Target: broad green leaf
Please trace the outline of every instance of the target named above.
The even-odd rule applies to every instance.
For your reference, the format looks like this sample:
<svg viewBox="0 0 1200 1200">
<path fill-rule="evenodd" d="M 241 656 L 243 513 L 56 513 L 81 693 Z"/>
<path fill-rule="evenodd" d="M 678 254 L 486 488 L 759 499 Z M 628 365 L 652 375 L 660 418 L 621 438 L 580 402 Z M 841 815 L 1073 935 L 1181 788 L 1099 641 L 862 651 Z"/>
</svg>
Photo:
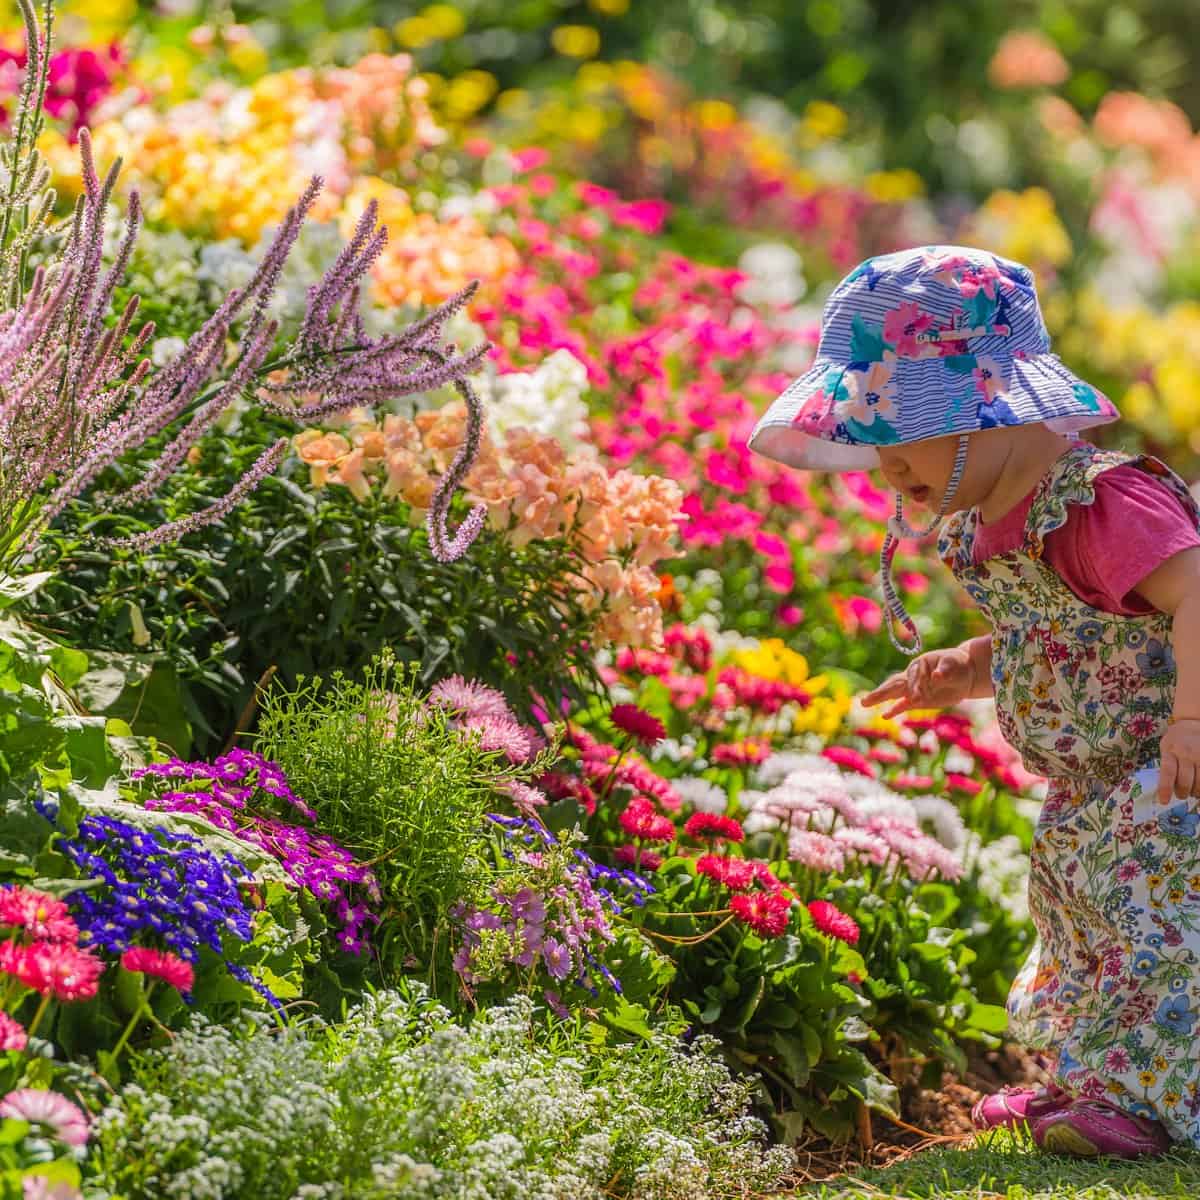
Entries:
<svg viewBox="0 0 1200 1200">
<path fill-rule="evenodd" d="M 966 1023 L 973 1028 L 996 1034 L 1002 1034 L 1006 1032 L 1008 1027 L 1008 1016 L 1004 1006 L 976 1003 L 969 1012 Z"/>
<path fill-rule="evenodd" d="M 21 576 L 0 576 L 0 609 L 8 608 L 31 595 L 53 576 L 53 572 L 45 571 Z"/>
</svg>

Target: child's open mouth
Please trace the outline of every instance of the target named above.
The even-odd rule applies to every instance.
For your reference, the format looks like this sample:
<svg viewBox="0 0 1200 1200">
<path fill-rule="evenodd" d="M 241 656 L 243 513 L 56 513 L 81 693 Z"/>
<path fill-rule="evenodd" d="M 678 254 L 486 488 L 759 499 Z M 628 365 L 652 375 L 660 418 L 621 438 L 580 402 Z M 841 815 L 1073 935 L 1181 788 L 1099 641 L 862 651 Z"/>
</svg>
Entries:
<svg viewBox="0 0 1200 1200">
<path fill-rule="evenodd" d="M 921 486 L 911 489 L 909 493 L 913 501 L 919 504 L 926 504 L 930 498 L 932 493 L 930 488 L 926 486 Z"/>
</svg>

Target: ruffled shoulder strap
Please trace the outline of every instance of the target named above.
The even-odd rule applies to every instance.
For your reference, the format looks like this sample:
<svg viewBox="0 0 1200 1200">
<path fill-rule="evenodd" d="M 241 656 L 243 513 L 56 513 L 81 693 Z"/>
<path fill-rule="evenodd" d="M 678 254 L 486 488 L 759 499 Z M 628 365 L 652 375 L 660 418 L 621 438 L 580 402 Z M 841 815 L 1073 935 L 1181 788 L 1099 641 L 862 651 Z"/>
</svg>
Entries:
<svg viewBox="0 0 1200 1200">
<path fill-rule="evenodd" d="M 1046 536 L 1066 523 L 1070 504 L 1088 506 L 1095 501 L 1096 481 L 1102 474 L 1119 466 L 1131 465 L 1155 477 L 1177 495 L 1200 528 L 1200 510 L 1185 483 L 1159 460 L 1147 455 L 1134 456 L 1100 449 L 1087 443 L 1082 443 L 1062 457 L 1043 481 L 1032 503 L 1026 527 L 1025 551 L 1032 557 L 1041 557 Z"/>
</svg>

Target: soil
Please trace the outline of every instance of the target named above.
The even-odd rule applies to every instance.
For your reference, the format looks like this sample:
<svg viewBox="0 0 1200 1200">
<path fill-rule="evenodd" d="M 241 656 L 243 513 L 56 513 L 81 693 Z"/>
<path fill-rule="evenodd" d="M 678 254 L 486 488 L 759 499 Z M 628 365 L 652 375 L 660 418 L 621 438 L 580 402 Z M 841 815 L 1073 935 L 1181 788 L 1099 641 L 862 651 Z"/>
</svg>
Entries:
<svg viewBox="0 0 1200 1200">
<path fill-rule="evenodd" d="M 1006 1086 L 1039 1085 L 1049 1082 L 1050 1057 L 1013 1044 L 1004 1044 L 1000 1049 L 969 1052 L 967 1069 L 960 1078 L 947 1071 L 940 1089 L 923 1089 L 913 1079 L 900 1086 L 902 1120 L 897 1122 L 876 1112 L 860 1123 L 859 1138 L 845 1145 L 834 1145 L 817 1135 L 796 1145 L 799 1167 L 796 1184 L 829 1180 L 860 1168 L 885 1166 L 931 1147 L 965 1142 L 975 1130 L 969 1113 L 980 1097 Z"/>
</svg>

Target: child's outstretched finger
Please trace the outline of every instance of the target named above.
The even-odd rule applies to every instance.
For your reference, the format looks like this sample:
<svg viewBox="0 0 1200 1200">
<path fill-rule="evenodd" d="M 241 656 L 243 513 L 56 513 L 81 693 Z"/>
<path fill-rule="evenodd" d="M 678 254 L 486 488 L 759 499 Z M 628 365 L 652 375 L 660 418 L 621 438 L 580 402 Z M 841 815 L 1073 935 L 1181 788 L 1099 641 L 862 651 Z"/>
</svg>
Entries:
<svg viewBox="0 0 1200 1200">
<path fill-rule="evenodd" d="M 863 696 L 862 703 L 865 707 L 874 707 L 888 700 L 894 699 L 907 694 L 908 685 L 906 675 L 900 674 L 893 676 L 872 691 Z"/>
<path fill-rule="evenodd" d="M 1160 803 L 1166 804 L 1173 798 L 1176 788 L 1179 764 L 1175 756 L 1169 753 L 1164 753 L 1160 770 L 1158 790 L 1158 799 Z"/>
</svg>

